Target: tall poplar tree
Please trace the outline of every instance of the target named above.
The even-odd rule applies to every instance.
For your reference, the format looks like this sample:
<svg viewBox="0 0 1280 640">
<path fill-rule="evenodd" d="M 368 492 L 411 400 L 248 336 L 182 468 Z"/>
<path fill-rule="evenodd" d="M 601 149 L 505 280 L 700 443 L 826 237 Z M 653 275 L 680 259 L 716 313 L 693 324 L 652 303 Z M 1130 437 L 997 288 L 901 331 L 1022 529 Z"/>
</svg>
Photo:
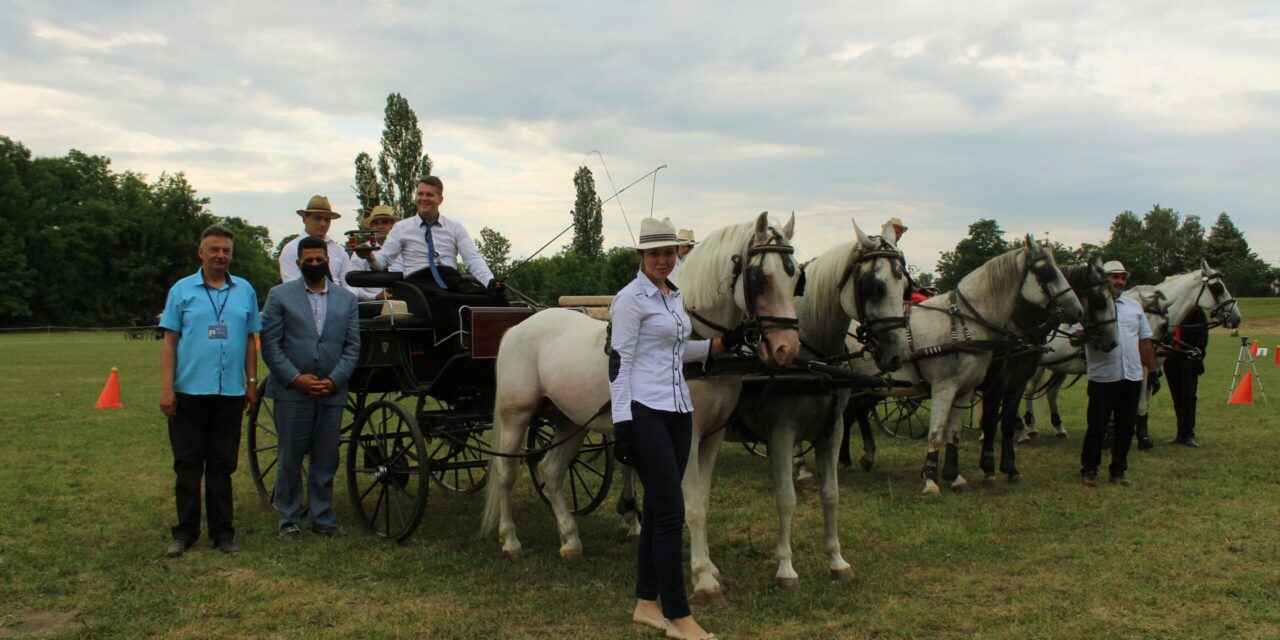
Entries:
<svg viewBox="0 0 1280 640">
<path fill-rule="evenodd" d="M 574 225 L 574 234 L 570 249 L 583 256 L 594 259 L 603 256 L 602 203 L 596 192 L 594 179 L 591 170 L 584 166 L 576 171 L 573 180 L 576 192 L 575 206 L 571 213 Z"/>
<path fill-rule="evenodd" d="M 414 193 L 417 180 L 432 173 L 432 163 L 429 157 L 423 150 L 423 135 L 416 115 L 406 99 L 396 92 L 387 97 L 381 141 L 382 150 L 379 154 L 377 166 L 382 192 L 382 202 L 398 210 L 402 217 L 407 217 L 415 214 Z"/>
</svg>

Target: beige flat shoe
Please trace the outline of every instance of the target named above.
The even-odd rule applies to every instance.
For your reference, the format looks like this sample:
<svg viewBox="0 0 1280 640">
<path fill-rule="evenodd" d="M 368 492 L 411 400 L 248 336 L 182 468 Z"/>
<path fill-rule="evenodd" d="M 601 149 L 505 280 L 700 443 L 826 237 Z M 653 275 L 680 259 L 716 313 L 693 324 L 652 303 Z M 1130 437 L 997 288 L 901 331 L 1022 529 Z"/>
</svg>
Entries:
<svg viewBox="0 0 1280 640">
<path fill-rule="evenodd" d="M 698 637 L 683 634 L 673 625 L 668 625 L 666 628 L 666 637 L 673 640 L 718 640 L 718 636 L 713 633 Z"/>
<path fill-rule="evenodd" d="M 664 631 L 671 628 L 669 622 L 664 618 L 654 618 L 638 610 L 634 610 L 632 619 L 634 623 L 649 626 Z"/>
</svg>

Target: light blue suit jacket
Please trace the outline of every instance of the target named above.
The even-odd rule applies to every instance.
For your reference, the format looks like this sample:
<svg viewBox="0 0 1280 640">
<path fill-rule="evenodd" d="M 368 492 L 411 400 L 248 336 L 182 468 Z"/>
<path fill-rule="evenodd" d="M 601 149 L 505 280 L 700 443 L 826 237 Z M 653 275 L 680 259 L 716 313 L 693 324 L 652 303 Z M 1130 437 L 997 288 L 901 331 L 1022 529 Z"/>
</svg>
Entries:
<svg viewBox="0 0 1280 640">
<path fill-rule="evenodd" d="M 323 404 L 347 404 L 348 384 L 357 362 L 360 346 L 357 304 L 355 296 L 343 288 L 331 282 L 326 295 L 327 313 L 321 334 L 316 333 L 312 307 L 307 298 L 305 278 L 272 287 L 263 312 L 261 339 L 261 352 L 270 372 L 266 395 L 276 400 L 309 401 L 311 397 L 289 384 L 299 375 L 310 373 L 319 378 L 330 378 L 336 387 L 335 392 L 316 399 Z"/>
</svg>

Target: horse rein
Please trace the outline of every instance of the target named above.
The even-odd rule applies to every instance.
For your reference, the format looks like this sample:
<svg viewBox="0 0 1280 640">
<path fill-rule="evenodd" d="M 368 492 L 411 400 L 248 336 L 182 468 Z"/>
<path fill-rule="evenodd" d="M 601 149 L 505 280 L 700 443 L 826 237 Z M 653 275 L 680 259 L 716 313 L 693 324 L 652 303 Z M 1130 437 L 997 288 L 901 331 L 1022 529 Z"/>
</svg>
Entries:
<svg viewBox="0 0 1280 640">
<path fill-rule="evenodd" d="M 797 268 L 792 257 L 795 251 L 775 228 L 769 227 L 772 236 L 764 243 L 750 243 L 745 253 L 748 264 L 744 269 L 742 253 L 732 256 L 733 268 L 728 290 L 732 294 L 736 289 L 739 278 L 746 272 L 744 283 L 744 298 L 747 307 L 745 317 L 736 327 L 731 328 L 720 325 L 691 310 L 686 313 L 695 320 L 723 335 L 743 327 L 743 343 L 757 349 L 761 342 L 770 345 L 766 333 L 775 330 L 793 330 L 799 333 L 799 319 L 756 314 L 756 297 L 763 288 L 763 266 L 750 264 L 751 258 L 771 253 L 781 254 L 787 276 L 794 276 Z"/>
</svg>

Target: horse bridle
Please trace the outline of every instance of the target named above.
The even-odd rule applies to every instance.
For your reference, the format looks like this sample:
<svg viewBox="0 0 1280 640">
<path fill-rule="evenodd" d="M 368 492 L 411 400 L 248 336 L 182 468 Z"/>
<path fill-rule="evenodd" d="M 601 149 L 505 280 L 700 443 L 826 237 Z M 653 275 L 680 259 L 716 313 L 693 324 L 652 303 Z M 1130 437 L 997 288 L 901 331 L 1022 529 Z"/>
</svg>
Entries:
<svg viewBox="0 0 1280 640">
<path fill-rule="evenodd" d="M 1100 300 L 1104 305 L 1110 297 L 1110 282 L 1105 276 L 1096 280 L 1092 277 L 1100 273 L 1092 266 L 1088 266 L 1091 282 L 1085 287 L 1086 297 L 1090 304 L 1090 310 L 1094 309 L 1092 304 Z M 1103 326 L 1118 322 L 1118 318 L 1114 315 L 1109 320 L 1082 322 L 1085 342 L 1091 342 L 1096 340 Z"/>
<path fill-rule="evenodd" d="M 1237 306 L 1237 300 L 1233 297 L 1228 296 L 1224 299 L 1221 297 L 1227 293 L 1225 286 L 1222 282 L 1222 273 L 1216 273 L 1209 275 L 1202 270 L 1201 287 L 1196 297 L 1196 304 L 1207 289 L 1216 304 L 1208 312 L 1209 317 L 1214 319 L 1206 323 L 1209 329 L 1225 324 L 1228 307 Z"/>
<path fill-rule="evenodd" d="M 1048 283 L 1057 279 L 1061 272 L 1051 261 L 1047 255 L 1042 255 L 1034 260 L 1026 267 L 1026 271 L 1030 271 L 1034 274 L 1036 281 L 1042 292 L 1049 300 L 1044 307 L 1060 320 L 1064 314 L 1064 309 L 1058 299 L 1065 295 L 1074 295 L 1074 289 L 1069 285 L 1055 295 L 1049 292 Z"/>
<path fill-rule="evenodd" d="M 902 265 L 904 261 L 903 252 L 896 250 L 881 236 L 879 245 L 875 250 L 861 251 L 860 243 L 854 247 L 855 256 L 848 265 L 837 286 L 837 291 L 843 291 L 844 286 L 852 279 L 855 287 L 855 319 L 859 323 L 853 337 L 865 345 L 878 347 L 878 337 L 896 329 L 905 329 L 909 322 L 905 315 L 868 318 L 866 307 L 868 301 L 878 299 L 880 296 L 868 295 L 867 290 L 874 281 L 874 262 L 879 259 L 889 259 L 893 275 L 899 279 L 903 277 Z"/>
<path fill-rule="evenodd" d="M 757 297 L 764 288 L 763 258 L 767 253 L 781 254 L 785 272 L 789 277 L 794 276 L 798 267 L 794 261 L 794 248 L 787 244 L 782 234 L 772 227 L 768 227 L 771 236 L 763 243 L 750 242 L 745 252 L 745 266 L 743 254 L 735 254 L 731 259 L 733 267 L 728 289 L 731 295 L 736 289 L 739 278 L 743 279 L 746 316 L 737 326 L 731 329 L 713 322 L 694 311 L 686 312 L 695 320 L 723 334 L 742 327 L 743 343 L 756 349 L 762 341 L 769 347 L 767 332 L 775 330 L 790 330 L 799 332 L 799 319 L 761 315 L 756 312 Z M 752 258 L 760 256 L 760 264 L 752 264 Z"/>
</svg>

